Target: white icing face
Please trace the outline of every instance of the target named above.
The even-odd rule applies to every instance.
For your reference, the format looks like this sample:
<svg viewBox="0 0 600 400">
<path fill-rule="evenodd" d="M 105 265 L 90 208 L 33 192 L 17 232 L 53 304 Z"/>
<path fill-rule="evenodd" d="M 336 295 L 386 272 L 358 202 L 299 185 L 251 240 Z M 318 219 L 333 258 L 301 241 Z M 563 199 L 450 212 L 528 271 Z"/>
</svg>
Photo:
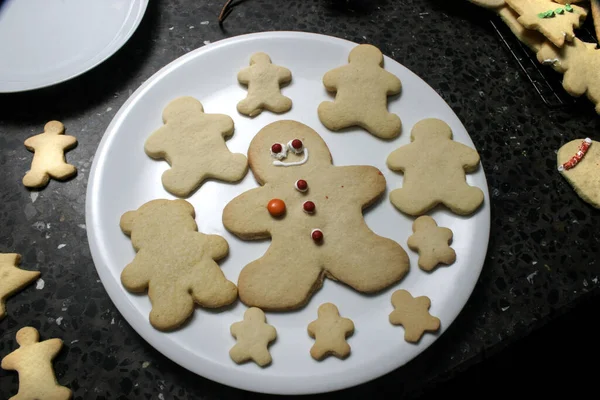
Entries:
<svg viewBox="0 0 600 400">
<path fill-rule="evenodd" d="M 288 142 L 287 145 L 276 143 L 271 146 L 270 152 L 272 157 L 277 159 L 273 161 L 273 165 L 278 166 L 295 166 L 305 164 L 308 160 L 308 149 L 304 147 L 304 145 L 301 140 L 297 139 L 293 139 Z M 303 159 L 298 161 L 292 162 L 286 162 L 280 161 L 287 157 L 287 151 L 293 152 L 295 154 L 300 154 L 304 153 Z M 277 152 L 275 150 L 281 150 Z"/>
</svg>

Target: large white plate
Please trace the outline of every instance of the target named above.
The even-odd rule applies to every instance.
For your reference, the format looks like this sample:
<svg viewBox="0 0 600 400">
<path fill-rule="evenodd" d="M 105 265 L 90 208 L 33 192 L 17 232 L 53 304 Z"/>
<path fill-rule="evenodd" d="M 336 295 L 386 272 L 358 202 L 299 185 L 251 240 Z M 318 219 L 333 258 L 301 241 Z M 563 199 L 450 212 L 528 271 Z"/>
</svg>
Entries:
<svg viewBox="0 0 600 400">
<path fill-rule="evenodd" d="M 62 82 L 84 73 L 108 58 L 126 42 L 138 26 L 144 14 L 149 0 L 0 0 L 0 52 L 2 61 L 0 63 L 0 92 L 17 92 L 40 88 Z"/>
<path fill-rule="evenodd" d="M 120 271 L 135 257 L 130 241 L 119 229 L 121 214 L 155 198 L 173 198 L 161 185 L 161 175 L 169 166 L 164 162 L 152 160 L 144 154 L 143 145 L 148 135 L 162 124 L 161 113 L 167 102 L 179 96 L 190 95 L 199 98 L 207 113 L 226 113 L 234 119 L 236 128 L 233 138 L 227 142 L 231 151 L 246 153 L 250 140 L 264 125 L 283 118 L 301 121 L 318 131 L 329 145 L 336 165 L 371 164 L 381 169 L 388 182 L 388 190 L 402 186 L 402 176 L 386 169 L 385 158 L 394 149 L 409 142 L 411 128 L 420 118 L 439 117 L 452 127 L 457 141 L 473 146 L 471 139 L 456 115 L 428 85 L 406 68 L 389 58 L 385 58 L 386 68 L 401 78 L 404 92 L 390 103 L 390 109 L 401 117 L 405 127 L 402 136 L 390 142 L 384 142 L 359 129 L 343 133 L 331 133 L 317 120 L 317 104 L 329 97 L 320 81 L 325 72 L 346 62 L 349 51 L 357 44 L 336 38 L 307 33 L 271 32 L 234 37 L 198 49 L 167 65 L 139 88 L 122 107 L 106 131 L 97 151 L 88 183 L 86 217 L 90 247 L 97 270 L 107 291 L 119 310 L 138 333 L 159 351 L 186 368 L 212 380 L 247 390 L 283 394 L 302 394 L 335 390 L 368 381 L 403 365 L 432 344 L 439 335 L 426 334 L 417 346 L 403 341 L 403 328 L 388 323 L 391 293 L 398 288 L 408 289 L 414 296 L 427 295 L 432 301 L 431 313 L 441 319 L 443 332 L 452 322 L 465 304 L 480 274 L 488 244 L 490 219 L 489 197 L 483 168 L 468 176 L 468 182 L 485 190 L 485 205 L 471 217 L 458 217 L 444 210 L 435 210 L 432 214 L 441 226 L 451 227 L 455 235 L 456 264 L 428 274 L 417 268 L 417 256 L 405 246 L 413 220 L 395 210 L 387 198 L 366 213 L 366 221 L 376 233 L 399 241 L 411 256 L 411 271 L 402 282 L 375 296 L 363 296 L 343 285 L 327 280 L 303 310 L 287 313 L 267 313 L 268 322 L 276 327 L 279 338 L 270 348 L 274 363 L 264 370 L 253 364 L 235 365 L 227 353 L 235 343 L 229 332 L 230 324 L 241 319 L 246 308 L 241 302 L 220 312 L 197 309 L 191 322 L 179 331 L 164 334 L 152 328 L 148 321 L 150 303 L 147 297 L 129 294 L 120 283 Z M 237 114 L 236 105 L 247 93 L 236 81 L 236 73 L 248 64 L 249 56 L 256 51 L 267 51 L 275 63 L 289 67 L 293 74 L 293 83 L 282 91 L 293 99 L 293 110 L 280 116 L 265 112 L 253 119 Z M 224 230 L 221 219 L 223 208 L 233 197 L 257 185 L 250 172 L 240 184 L 234 185 L 211 181 L 204 184 L 189 200 L 195 206 L 199 231 L 223 235 L 230 242 L 230 255 L 221 265 L 226 276 L 236 283 L 241 267 L 265 253 L 269 242 L 243 242 Z M 351 318 L 357 328 L 349 341 L 353 352 L 347 360 L 329 358 L 321 362 L 314 361 L 308 353 L 313 341 L 307 334 L 307 324 L 316 318 L 318 305 L 329 301 L 335 303 L 343 316 Z"/>
</svg>

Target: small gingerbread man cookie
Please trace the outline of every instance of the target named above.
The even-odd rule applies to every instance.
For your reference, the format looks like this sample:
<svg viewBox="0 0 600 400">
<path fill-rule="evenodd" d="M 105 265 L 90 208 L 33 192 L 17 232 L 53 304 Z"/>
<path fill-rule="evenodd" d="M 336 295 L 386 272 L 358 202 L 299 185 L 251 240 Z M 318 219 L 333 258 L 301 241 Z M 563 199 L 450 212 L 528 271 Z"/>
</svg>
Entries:
<svg viewBox="0 0 600 400">
<path fill-rule="evenodd" d="M 6 254 L 0 254 L 0 321 L 6 315 L 5 304 L 7 298 L 31 283 L 37 279 L 40 275 L 40 271 L 29 271 L 18 268 L 21 258 L 19 254 L 10 253 Z"/>
<path fill-rule="evenodd" d="M 125 288 L 134 293 L 147 293 L 152 305 L 149 317 L 152 326 L 163 331 L 173 330 L 183 324 L 194 312 L 194 303 L 207 308 L 218 308 L 232 303 L 237 297 L 237 288 L 232 282 L 228 281 L 216 262 L 227 255 L 229 249 L 227 241 L 219 235 L 209 235 L 198 232 L 193 205 L 184 200 L 169 200 L 159 199 L 147 202 L 135 211 L 129 211 L 122 215 L 120 225 L 123 232 L 130 237 L 137 256 L 124 269 L 121 274 L 121 281 Z"/>
<path fill-rule="evenodd" d="M 407 290 L 397 290 L 392 294 L 391 301 L 394 309 L 389 316 L 389 321 L 394 325 L 402 325 L 405 331 L 404 338 L 407 342 L 417 343 L 425 332 L 436 332 L 440 327 L 440 320 L 436 317 L 429 315 L 429 310 L 431 303 L 429 298 L 425 296 L 421 296 L 414 298 Z"/>
<path fill-rule="evenodd" d="M 456 261 L 456 253 L 449 245 L 453 237 L 453 233 L 449 228 L 439 227 L 433 218 L 425 215 L 420 217 L 415 220 L 412 227 L 413 233 L 408 239 L 407 243 L 409 248 L 419 253 L 418 265 L 422 270 L 431 271 L 440 264 L 450 265 Z"/>
<path fill-rule="evenodd" d="M 354 323 L 350 319 L 341 317 L 337 307 L 331 303 L 324 303 L 318 309 L 318 319 L 310 323 L 307 329 L 310 337 L 315 338 L 315 342 L 310 351 L 311 356 L 317 360 L 321 360 L 329 355 L 333 355 L 339 358 L 345 358 L 350 354 L 351 348 L 345 339 L 354 332 Z"/>
<path fill-rule="evenodd" d="M 242 179 L 247 173 L 247 159 L 243 154 L 231 153 L 225 143 L 225 138 L 232 136 L 234 129 L 234 122 L 229 116 L 221 114 L 205 114 L 202 104 L 193 97 L 185 96 L 171 101 L 164 110 L 163 115 L 164 125 L 152 134 L 147 140 L 144 147 L 146 154 L 155 159 L 165 159 L 172 167 L 162 174 L 162 181 L 164 188 L 172 194 L 179 197 L 187 197 L 207 179 L 212 178 L 229 182 L 236 182 Z"/>
<path fill-rule="evenodd" d="M 272 326 L 267 324 L 264 312 L 260 308 L 252 307 L 245 312 L 243 321 L 237 322 L 231 325 L 230 332 L 237 342 L 230 350 L 229 354 L 232 360 L 239 364 L 251 360 L 260 366 L 264 367 L 271 363 L 272 359 L 268 349 L 269 343 L 275 340 L 277 336 L 276 329 Z"/>
<path fill-rule="evenodd" d="M 60 121 L 50 121 L 44 127 L 44 132 L 29 138 L 24 142 L 25 147 L 29 150 L 34 152 L 31 168 L 26 174 L 23 179 L 24 186 L 32 188 L 40 188 L 45 186 L 49 181 L 50 177 L 61 180 L 67 179 L 76 174 L 76 168 L 72 165 L 66 163 L 64 152 L 74 147 L 77 143 L 77 139 L 72 136 L 64 135 L 65 127 Z"/>
<path fill-rule="evenodd" d="M 252 55 L 250 61 L 250 66 L 243 69 L 238 73 L 238 80 L 242 85 L 247 85 L 248 89 L 247 97 L 238 103 L 237 110 L 242 114 L 254 117 L 258 115 L 265 109 L 277 113 L 282 113 L 290 110 L 292 106 L 292 101 L 287 97 L 282 95 L 280 91 L 281 86 L 290 82 L 292 78 L 290 70 L 286 68 L 272 64 L 270 57 L 261 51 Z"/>
<path fill-rule="evenodd" d="M 477 169 L 480 159 L 477 151 L 463 144 L 453 141 L 451 128 L 443 121 L 433 118 L 420 120 L 413 128 L 411 132 L 411 143 L 395 150 L 388 156 L 387 165 L 392 171 L 402 171 L 404 176 L 402 188 L 391 191 L 390 198 L 393 205 L 401 211 L 412 216 L 422 215 L 437 205 L 442 204 L 447 207 L 453 212 L 460 215 L 468 215 L 474 212 L 482 204 L 484 196 L 482 190 L 467 184 L 464 171 L 473 171 Z"/>
<path fill-rule="evenodd" d="M 394 75 L 383 68 L 383 55 L 379 49 L 371 45 L 363 44 L 354 48 L 350 53 L 348 60 L 349 64 L 336 68 L 326 73 L 323 78 L 323 83 L 327 90 L 336 93 L 335 101 L 326 101 L 321 103 L 318 108 L 318 116 L 322 123 L 329 129 L 336 131 L 353 126 L 359 126 L 376 136 L 380 138 L 389 139 L 395 138 L 400 134 L 402 125 L 399 117 L 395 114 L 388 112 L 387 106 L 388 96 L 399 94 L 402 86 L 400 80 Z"/>
<path fill-rule="evenodd" d="M 61 350 L 63 343 L 61 339 L 50 339 L 40 342 L 39 333 L 34 327 L 24 327 L 17 332 L 16 340 L 20 347 L 2 359 L 1 367 L 6 370 L 14 370 L 18 372 L 19 378 L 19 392 L 10 400 L 30 400 L 34 399 L 47 400 L 67 400 L 71 398 L 72 394 L 71 390 L 59 384 L 56 379 L 51 362 Z"/>
</svg>

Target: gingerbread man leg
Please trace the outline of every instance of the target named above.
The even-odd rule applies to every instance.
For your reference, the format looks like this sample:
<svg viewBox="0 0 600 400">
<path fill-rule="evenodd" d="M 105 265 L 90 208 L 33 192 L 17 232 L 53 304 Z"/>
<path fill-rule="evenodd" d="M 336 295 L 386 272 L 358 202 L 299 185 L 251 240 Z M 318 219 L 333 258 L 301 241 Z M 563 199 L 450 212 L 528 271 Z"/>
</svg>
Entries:
<svg viewBox="0 0 600 400">
<path fill-rule="evenodd" d="M 238 111 L 243 114 L 248 115 L 252 117 L 259 115 L 263 110 L 265 108 L 263 100 L 253 96 L 249 96 L 239 102 L 237 106 Z"/>
<path fill-rule="evenodd" d="M 60 161 L 48 169 L 48 173 L 55 179 L 66 176 L 73 176 L 76 172 L 76 167 L 65 162 Z"/>
<path fill-rule="evenodd" d="M 402 247 L 392 240 L 377 235 L 369 229 L 362 219 L 355 218 L 356 222 L 345 224 L 343 228 L 327 231 L 327 241 L 347 241 L 347 243 L 358 244 L 364 248 L 373 249 L 374 253 L 355 251 L 352 247 L 338 252 L 334 255 L 335 262 L 325 267 L 333 277 L 361 292 L 371 293 L 382 289 L 384 282 L 388 287 L 391 282 L 398 281 L 404 277 L 408 271 L 409 262 L 407 254 Z M 374 259 L 372 254 L 377 254 L 378 258 Z"/>
<path fill-rule="evenodd" d="M 369 127 L 373 134 L 384 139 L 390 139 L 398 136 L 402 126 L 400 118 L 396 114 L 390 113 L 385 110 L 379 113 L 372 113 L 364 115 L 363 120 L 360 124 L 366 129 Z"/>
<path fill-rule="evenodd" d="M 34 187 L 45 186 L 49 182 L 50 176 L 46 172 L 39 169 L 32 169 L 27 172 L 23 178 L 23 184 L 27 187 Z"/>
<path fill-rule="evenodd" d="M 195 168 L 191 168 L 186 165 L 185 161 L 182 161 L 180 166 L 178 163 L 173 163 L 172 167 L 164 172 L 161 179 L 164 186 L 170 192 L 178 196 L 188 196 L 201 182 L 198 181 L 199 171 Z"/>
<path fill-rule="evenodd" d="M 395 206 L 401 211 L 409 215 L 416 216 L 421 215 L 431 209 L 436 205 L 436 201 L 433 196 L 425 197 L 424 192 L 418 195 L 422 197 L 415 196 L 416 191 L 411 190 L 409 185 L 405 185 L 404 187 L 393 190 L 390 194 L 390 199 L 394 206 Z"/>
<path fill-rule="evenodd" d="M 184 283 L 178 283 L 174 281 L 166 282 L 158 282 L 152 281 L 150 284 L 148 294 L 152 304 L 152 309 L 150 313 L 150 323 L 158 329 L 166 330 L 175 329 L 185 322 L 192 313 L 194 309 L 194 302 Z"/>
<path fill-rule="evenodd" d="M 226 166 L 225 166 L 218 170 L 219 175 L 219 179 L 234 182 L 239 180 L 240 175 L 244 176 L 248 167 L 247 159 L 243 154 L 237 153 L 230 153 L 223 143 L 224 148 L 223 149 L 224 154 L 222 154 L 221 158 L 229 160 Z"/>
<path fill-rule="evenodd" d="M 273 239 L 271 246 L 263 257 L 249 264 L 241 271 L 238 282 L 238 287 L 240 300 L 247 305 L 257 307 L 266 310 L 282 310 L 295 308 L 303 304 L 315 290 L 319 288 L 322 282 L 322 269 L 308 258 L 303 256 L 301 251 L 293 258 L 289 257 L 290 249 L 283 243 L 278 243 L 277 239 Z"/>
<path fill-rule="evenodd" d="M 292 108 L 292 103 L 291 99 L 281 94 L 278 94 L 265 100 L 265 108 L 273 112 L 278 113 L 282 113 L 287 111 Z"/>
<path fill-rule="evenodd" d="M 470 186 L 465 183 L 465 184 L 453 191 L 446 193 L 443 198 L 443 204 L 455 213 L 461 215 L 469 215 L 481 205 L 483 201 L 483 192 L 478 187 Z"/>
<path fill-rule="evenodd" d="M 340 107 L 337 103 L 329 101 L 325 101 L 320 104 L 318 108 L 318 113 L 320 121 L 327 121 L 326 125 L 328 129 L 335 131 L 354 125 L 354 121 L 348 119 L 348 115 L 354 115 L 354 113 L 351 113 L 344 109 Z"/>
</svg>

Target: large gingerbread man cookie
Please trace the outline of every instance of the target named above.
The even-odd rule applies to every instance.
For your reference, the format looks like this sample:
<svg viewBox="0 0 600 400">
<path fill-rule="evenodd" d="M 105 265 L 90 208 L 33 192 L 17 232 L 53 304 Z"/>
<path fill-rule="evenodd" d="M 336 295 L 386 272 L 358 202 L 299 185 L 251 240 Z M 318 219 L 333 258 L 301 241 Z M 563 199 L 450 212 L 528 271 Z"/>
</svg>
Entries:
<svg viewBox="0 0 600 400">
<path fill-rule="evenodd" d="M 227 280 L 216 262 L 226 256 L 229 248 L 226 240 L 222 236 L 202 234 L 197 231 L 194 207 L 186 200 L 172 200 L 158 199 L 146 203 L 136 210 L 127 212 L 121 216 L 120 224 L 122 231 L 131 237 L 132 244 L 137 253 L 133 261 L 122 270 L 121 281 L 125 288 L 134 293 L 142 293 L 147 290 L 152 306 L 149 318 L 152 325 L 157 329 L 165 331 L 177 328 L 187 320 L 193 312 L 195 303 L 208 308 L 218 308 L 232 303 L 237 297 L 237 288 L 233 283 Z"/>
<path fill-rule="evenodd" d="M 465 176 L 465 172 L 473 171 L 478 167 L 480 158 L 476 150 L 452 140 L 452 132 L 450 127 L 443 121 L 433 118 L 420 120 L 411 131 L 411 143 L 395 150 L 388 156 L 387 164 L 390 169 L 396 171 L 401 171 L 404 175 L 402 188 L 393 190 L 390 194 L 390 199 L 393 205 L 401 211 L 412 216 L 422 215 L 437 205 L 442 204 L 458 215 L 467 215 L 473 213 L 482 204 L 484 196 L 481 189 L 468 185 Z"/>
<path fill-rule="evenodd" d="M 243 154 L 231 153 L 227 147 L 224 140 L 232 135 L 234 130 L 234 122 L 229 116 L 221 114 L 205 114 L 202 104 L 193 97 L 185 96 L 171 101 L 163 111 L 163 117 L 164 125 L 152 134 L 147 140 L 144 147 L 146 154 L 155 159 L 165 159 L 172 167 L 162 174 L 162 181 L 164 188 L 175 196 L 186 197 L 199 187 L 207 179 L 212 178 L 230 182 L 235 182 L 241 180 L 247 172 L 247 159 Z"/>
<path fill-rule="evenodd" d="M 404 249 L 397 243 L 374 233 L 364 221 L 362 210 L 377 200 L 385 192 L 386 180 L 379 170 L 371 166 L 333 166 L 330 152 L 322 138 L 311 128 L 299 122 L 286 120 L 272 123 L 264 127 L 252 140 L 248 151 L 250 168 L 261 187 L 250 190 L 233 199 L 224 209 L 223 222 L 228 230 L 242 239 L 257 239 L 272 238 L 271 244 L 265 255 L 244 267 L 239 276 L 238 287 L 240 299 L 247 305 L 270 310 L 286 310 L 300 308 L 321 285 L 326 276 L 344 283 L 360 292 L 370 293 L 378 291 L 402 279 L 409 270 L 409 259 Z"/>
<path fill-rule="evenodd" d="M 402 86 L 400 80 L 394 75 L 383 68 L 383 55 L 379 49 L 371 45 L 364 44 L 356 47 L 351 51 L 348 60 L 348 64 L 334 69 L 326 73 L 323 78 L 323 83 L 327 90 L 336 93 L 335 101 L 326 101 L 321 103 L 318 108 L 318 116 L 322 123 L 331 130 L 336 131 L 353 126 L 359 126 L 378 137 L 388 139 L 396 137 L 400 134 L 402 126 L 400 118 L 395 114 L 388 112 L 387 106 L 388 96 L 399 94 Z"/>
</svg>

